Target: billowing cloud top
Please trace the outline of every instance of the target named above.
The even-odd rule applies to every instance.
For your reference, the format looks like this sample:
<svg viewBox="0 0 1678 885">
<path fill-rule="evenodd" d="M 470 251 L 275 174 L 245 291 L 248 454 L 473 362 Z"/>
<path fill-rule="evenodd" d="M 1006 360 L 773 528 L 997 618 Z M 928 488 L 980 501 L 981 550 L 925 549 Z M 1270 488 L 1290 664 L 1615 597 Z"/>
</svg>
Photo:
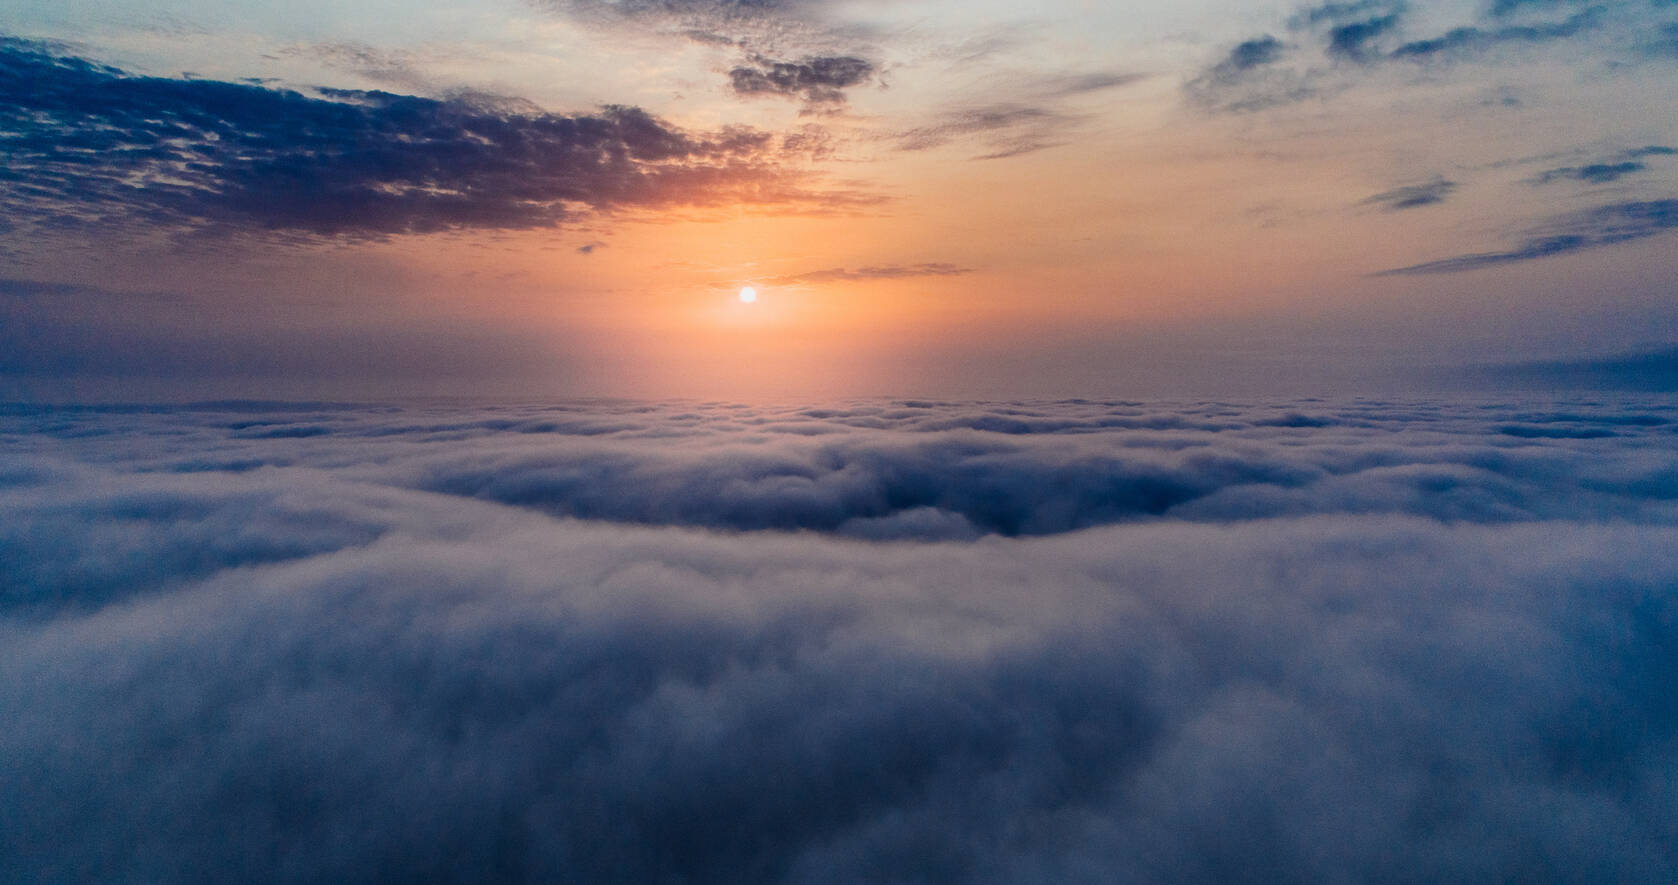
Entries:
<svg viewBox="0 0 1678 885">
<path fill-rule="evenodd" d="M 1016 403 L 859 402 L 828 409 L 767 409 L 711 403 L 464 408 L 241 403 L 76 409 L 9 407 L 0 431 L 0 819 L 7 823 L 0 878 L 133 880 L 904 881 L 1225 881 L 1255 873 L 1280 882 L 1379 877 L 1399 866 L 1429 880 L 1670 880 L 1678 714 L 1668 689 L 1678 641 L 1678 410 L 1669 397 L 1565 402 Z"/>
</svg>

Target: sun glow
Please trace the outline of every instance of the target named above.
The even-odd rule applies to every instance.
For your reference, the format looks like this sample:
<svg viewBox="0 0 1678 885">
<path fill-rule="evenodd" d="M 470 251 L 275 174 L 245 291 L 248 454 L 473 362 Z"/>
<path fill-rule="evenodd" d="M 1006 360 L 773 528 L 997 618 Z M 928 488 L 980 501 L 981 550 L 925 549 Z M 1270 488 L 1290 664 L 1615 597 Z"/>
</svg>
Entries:
<svg viewBox="0 0 1678 885">
<path fill-rule="evenodd" d="M 748 286 L 740 288 L 738 295 L 740 301 L 748 304 L 756 302 L 757 298 L 757 293 L 754 287 Z"/>
</svg>

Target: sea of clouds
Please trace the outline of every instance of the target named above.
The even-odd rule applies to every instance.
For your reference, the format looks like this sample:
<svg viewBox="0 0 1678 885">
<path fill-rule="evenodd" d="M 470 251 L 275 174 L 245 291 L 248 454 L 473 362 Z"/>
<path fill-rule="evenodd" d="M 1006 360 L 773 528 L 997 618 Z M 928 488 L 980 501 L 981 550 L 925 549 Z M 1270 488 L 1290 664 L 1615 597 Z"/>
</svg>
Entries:
<svg viewBox="0 0 1678 885">
<path fill-rule="evenodd" d="M 857 402 L 821 409 L 610 402 L 495 407 L 228 403 L 165 407 L 0 408 L 0 881 L 1152 882 L 1157 881 L 1674 881 L 1678 864 L 1678 397 L 1518 402 L 1487 400 L 993 403 Z"/>
</svg>

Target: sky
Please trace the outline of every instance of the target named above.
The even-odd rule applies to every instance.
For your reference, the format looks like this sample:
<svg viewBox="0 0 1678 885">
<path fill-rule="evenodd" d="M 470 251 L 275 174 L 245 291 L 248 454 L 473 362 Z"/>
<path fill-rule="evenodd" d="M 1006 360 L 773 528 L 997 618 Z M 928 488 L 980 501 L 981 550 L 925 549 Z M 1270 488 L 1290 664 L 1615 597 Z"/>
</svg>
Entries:
<svg viewBox="0 0 1678 885">
<path fill-rule="evenodd" d="M 868 395 L 976 397 L 1343 392 L 1533 382 L 1577 364 L 1591 377 L 1670 378 L 1678 334 L 1678 116 L 1678 5 L 1666 0 L 1427 2 L 822 2 L 818 0 L 524 0 L 253 3 L 0 0 L 0 206 L 0 398 L 16 400 L 630 396 L 732 397 L 760 401 Z"/>
</svg>

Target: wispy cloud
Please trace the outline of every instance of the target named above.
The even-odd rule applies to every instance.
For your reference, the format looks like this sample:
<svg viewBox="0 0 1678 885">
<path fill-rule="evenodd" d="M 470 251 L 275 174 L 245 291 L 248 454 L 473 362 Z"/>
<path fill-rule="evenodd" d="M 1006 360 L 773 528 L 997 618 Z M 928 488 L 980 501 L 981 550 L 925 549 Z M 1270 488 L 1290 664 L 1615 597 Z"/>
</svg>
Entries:
<svg viewBox="0 0 1678 885">
<path fill-rule="evenodd" d="M 1109 70 L 1018 75 L 984 84 L 982 99 L 971 103 L 957 103 L 923 123 L 884 136 L 900 151 L 923 151 L 957 143 L 978 145 L 981 151 L 970 158 L 980 160 L 1003 159 L 1062 145 L 1077 137 L 1077 130 L 1091 118 L 1081 102 L 1090 97 L 1147 80 L 1149 75 L 1132 71 Z"/>
<path fill-rule="evenodd" d="M 1563 216 L 1535 229 L 1517 246 L 1508 250 L 1467 254 L 1379 272 L 1377 276 L 1434 274 L 1461 272 L 1561 255 L 1651 237 L 1678 228 L 1678 200 L 1667 199 L 1613 204 Z"/>
<path fill-rule="evenodd" d="M 533 5 L 585 20 L 647 23 L 667 26 L 672 25 L 712 32 L 751 26 L 767 20 L 820 16 L 825 4 L 816 0 L 532 0 Z"/>
<path fill-rule="evenodd" d="M 1390 211 L 1409 209 L 1441 203 L 1458 187 L 1458 183 L 1442 178 L 1437 178 L 1432 181 L 1420 184 L 1404 186 L 1371 196 L 1362 202 L 1367 205 L 1380 205 Z"/>
<path fill-rule="evenodd" d="M 1572 180 L 1596 184 L 1613 182 L 1627 175 L 1646 170 L 1646 164 L 1634 161 L 1617 161 L 1604 163 L 1594 163 L 1581 166 L 1563 167 L 1547 170 L 1534 179 L 1535 183 L 1545 184 L 1560 180 Z"/>
<path fill-rule="evenodd" d="M 1288 55 L 1288 45 L 1276 37 L 1267 34 L 1238 43 L 1219 61 L 1185 84 L 1185 90 L 1191 101 L 1207 109 L 1228 112 L 1252 111 L 1305 99 L 1316 92 L 1316 86 L 1295 71 L 1277 65 Z"/>
<path fill-rule="evenodd" d="M 766 281 L 771 284 L 781 285 L 810 283 L 866 281 L 933 276 L 953 276 L 971 273 L 973 269 L 948 263 L 930 262 L 907 265 L 866 266 L 854 269 L 840 268 L 830 268 L 774 278 Z"/>
<path fill-rule="evenodd" d="M 382 50 L 365 43 L 350 41 L 334 41 L 288 47 L 277 52 L 278 56 L 313 58 L 332 68 L 354 73 L 372 81 L 409 90 L 426 90 L 434 84 L 420 71 L 418 61 L 411 52 Z"/>
<path fill-rule="evenodd" d="M 1610 183 L 1628 175 L 1644 171 L 1648 168 L 1643 158 L 1655 156 L 1667 156 L 1678 155 L 1678 149 L 1664 146 L 1649 146 L 1622 152 L 1614 157 L 1596 162 L 1575 166 L 1559 167 L 1543 171 L 1532 180 L 1536 185 L 1568 180 L 1596 184 Z"/>
<path fill-rule="evenodd" d="M 899 150 L 918 151 L 940 147 L 963 138 L 976 136 L 990 149 L 974 159 L 997 159 L 1029 153 L 1065 143 L 1064 132 L 1078 120 L 1077 116 L 1045 107 L 1026 105 L 1004 104 L 950 111 L 931 123 L 896 133 L 893 137 Z"/>
<path fill-rule="evenodd" d="M 1148 75 L 1134 72 L 1110 71 L 1102 71 L 1080 74 L 1048 75 L 1029 87 L 1039 97 L 1047 99 L 1075 97 L 1131 85 L 1146 79 Z"/>
<path fill-rule="evenodd" d="M 1649 14 L 1641 0 L 1615 0 L 1499 3 L 1478 13 L 1469 24 L 1431 33 L 1413 6 L 1402 0 L 1360 0 L 1356 2 L 1333 2 L 1306 8 L 1288 19 L 1289 41 L 1264 34 L 1241 43 L 1184 84 L 1187 95 L 1196 104 L 1210 110 L 1228 112 L 1253 111 L 1336 92 L 1374 69 L 1392 63 L 1462 62 L 1497 58 L 1493 50 L 1512 45 L 1533 46 L 1570 40 L 1611 28 L 1621 43 L 1641 41 L 1650 29 Z M 1654 29 L 1678 29 L 1678 23 L 1661 23 Z"/>
<path fill-rule="evenodd" d="M 1544 43 L 1573 37 L 1597 25 L 1600 20 L 1599 12 L 1593 9 L 1581 12 L 1563 21 L 1547 24 L 1511 26 L 1492 28 L 1468 27 L 1457 28 L 1436 37 L 1405 43 L 1393 50 L 1392 57 L 1396 59 L 1414 59 L 1486 49 L 1499 44 L 1516 43 Z"/>
<path fill-rule="evenodd" d="M 803 97 L 813 108 L 839 102 L 842 89 L 865 81 L 878 67 L 863 53 L 877 35 L 871 28 L 851 21 L 839 22 L 831 13 L 838 4 L 825 0 L 529 0 L 534 5 L 590 27 L 664 35 L 668 38 L 735 50 L 739 61 L 728 73 L 730 86 L 743 95 L 779 94 Z M 865 75 L 851 82 L 833 82 L 846 79 L 847 70 Z M 856 71 L 859 61 L 867 70 Z"/>
</svg>

